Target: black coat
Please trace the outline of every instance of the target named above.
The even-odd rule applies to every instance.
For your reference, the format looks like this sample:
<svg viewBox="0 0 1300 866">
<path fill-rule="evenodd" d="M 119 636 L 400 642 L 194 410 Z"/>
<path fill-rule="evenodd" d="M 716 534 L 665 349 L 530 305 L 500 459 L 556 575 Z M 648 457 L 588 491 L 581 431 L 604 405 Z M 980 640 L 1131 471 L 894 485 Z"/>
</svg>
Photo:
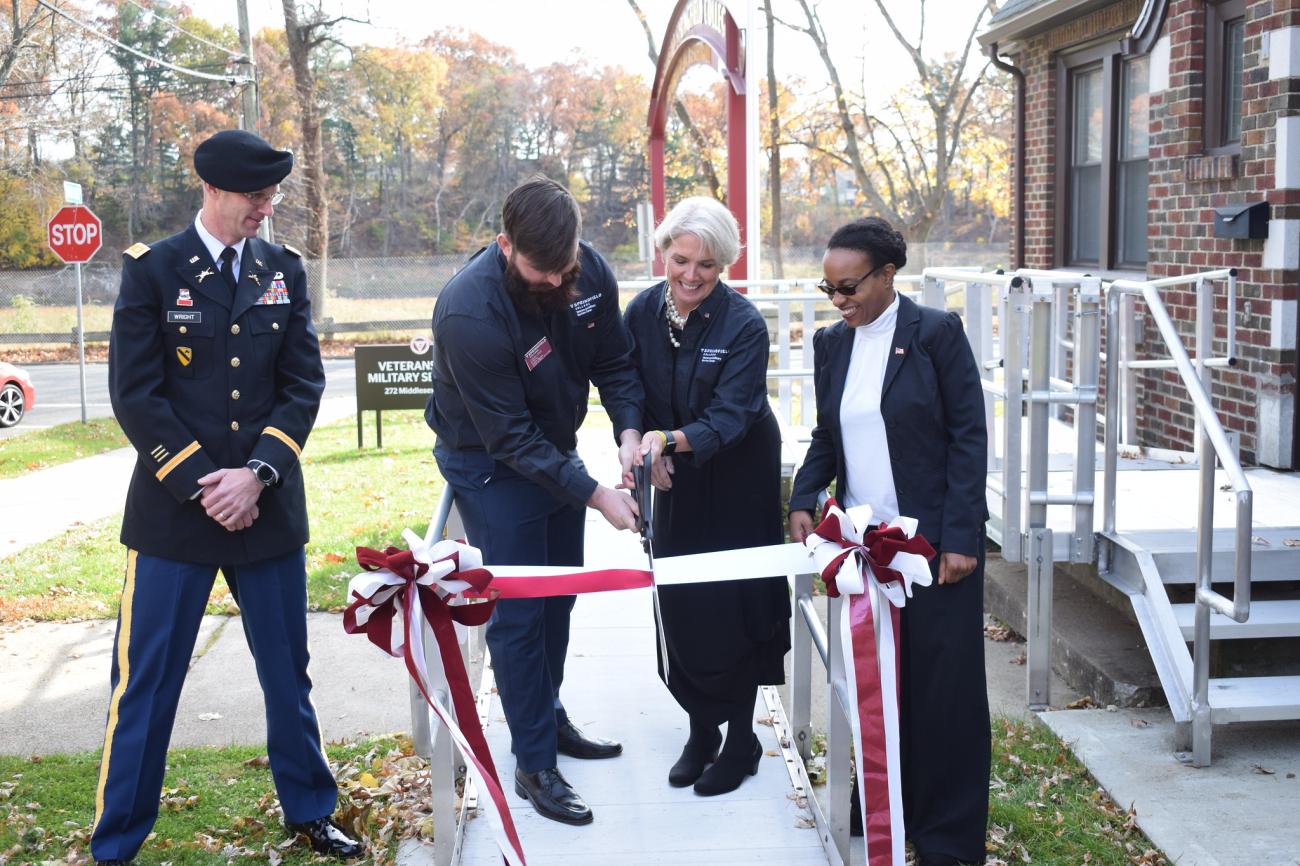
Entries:
<svg viewBox="0 0 1300 866">
<path fill-rule="evenodd" d="M 586 416 L 590 383 L 596 384 L 616 437 L 623 429 L 640 429 L 642 389 L 630 362 L 631 345 L 620 314 L 617 284 L 607 262 L 585 241 L 580 246 L 581 273 L 577 283 L 578 297 L 563 310 L 547 315 L 520 312 L 502 282 L 507 260 L 495 243 L 479 251 L 439 294 L 433 316 L 432 392 L 426 407 L 426 420 L 438 437 L 437 449 L 482 453 L 506 464 L 568 504 L 582 507 L 597 485 L 574 456 L 576 433 Z"/>
<path fill-rule="evenodd" d="M 768 403 L 766 377 L 770 342 L 763 317 L 750 301 L 720 282 L 691 315 L 675 350 L 669 340 L 663 282 L 640 293 L 627 307 L 626 318 L 635 346 L 634 358 L 646 390 L 646 429 L 681 429 L 693 450 L 673 455 L 676 470 L 671 491 L 656 491 L 654 507 L 655 554 L 666 556 L 727 550 L 780 543 L 784 537 L 781 503 L 780 430 Z M 679 704 L 697 719 L 717 724 L 752 712 L 756 685 L 784 682 L 783 658 L 789 647 L 789 593 L 785 576 L 661 587 L 661 609 L 670 665 L 667 686 Z"/>
<path fill-rule="evenodd" d="M 919 519 L 918 531 L 938 550 L 974 556 L 983 550 L 983 528 L 988 516 L 985 496 L 987 445 L 983 393 L 978 369 L 958 314 L 919 306 L 900 295 L 895 334 L 882 384 L 881 407 L 900 514 Z M 794 481 L 790 509 L 816 511 L 818 494 L 834 480 L 838 492 L 848 490 L 839 412 L 854 339 L 853 329 L 840 322 L 816 332 L 813 339 L 817 421 L 808 450 Z"/>
<path fill-rule="evenodd" d="M 149 247 L 139 243 L 124 255 L 120 294 L 114 308 L 109 357 L 109 394 L 118 421 L 139 456 L 127 496 L 121 543 L 142 553 L 189 562 L 234 565 L 284 554 L 307 543 L 308 524 L 299 458 L 316 416 L 325 382 L 317 337 L 312 322 L 305 270 L 297 252 L 250 237 L 241 256 L 242 273 L 233 296 L 194 226 Z M 264 490 L 257 501 L 259 516 L 248 529 L 231 533 L 207 515 L 195 495 L 199 490 L 198 478 L 219 468 L 241 467 L 253 457 L 268 463 L 279 473 L 279 487 Z"/>
</svg>

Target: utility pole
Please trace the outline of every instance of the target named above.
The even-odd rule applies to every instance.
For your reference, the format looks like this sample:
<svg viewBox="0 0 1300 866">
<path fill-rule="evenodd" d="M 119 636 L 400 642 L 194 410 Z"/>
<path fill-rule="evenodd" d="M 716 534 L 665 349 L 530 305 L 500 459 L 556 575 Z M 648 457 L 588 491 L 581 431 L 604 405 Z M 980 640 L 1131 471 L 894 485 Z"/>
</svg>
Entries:
<svg viewBox="0 0 1300 866">
<path fill-rule="evenodd" d="M 238 63 L 243 69 L 246 82 L 243 86 L 241 96 L 241 129 L 257 133 L 259 114 L 257 99 L 256 68 L 253 58 L 252 37 L 247 5 L 247 0 L 237 0 L 239 38 L 244 58 Z M 271 242 L 273 238 L 272 219 L 268 217 L 262 221 L 258 235 L 267 242 Z"/>
</svg>

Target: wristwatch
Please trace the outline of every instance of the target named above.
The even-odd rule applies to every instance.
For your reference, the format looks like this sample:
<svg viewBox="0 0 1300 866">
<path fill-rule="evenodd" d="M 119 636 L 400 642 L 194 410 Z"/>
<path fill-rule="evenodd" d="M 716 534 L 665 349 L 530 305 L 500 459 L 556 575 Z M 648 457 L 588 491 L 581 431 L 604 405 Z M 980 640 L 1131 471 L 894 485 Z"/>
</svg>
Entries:
<svg viewBox="0 0 1300 866">
<path fill-rule="evenodd" d="M 258 481 L 267 487 L 273 487 L 279 478 L 274 468 L 269 464 L 263 461 L 256 459 L 251 459 L 245 464 L 254 474 Z"/>
</svg>

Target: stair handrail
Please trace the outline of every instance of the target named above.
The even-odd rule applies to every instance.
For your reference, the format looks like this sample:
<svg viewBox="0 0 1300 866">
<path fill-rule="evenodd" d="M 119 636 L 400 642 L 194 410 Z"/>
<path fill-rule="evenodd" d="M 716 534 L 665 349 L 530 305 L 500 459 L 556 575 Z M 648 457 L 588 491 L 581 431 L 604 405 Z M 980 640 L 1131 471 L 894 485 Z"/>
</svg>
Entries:
<svg viewBox="0 0 1300 866">
<path fill-rule="evenodd" d="M 1159 284 L 1116 279 L 1107 290 L 1107 337 L 1117 333 L 1122 295 L 1142 296 L 1192 402 L 1196 417 L 1199 476 L 1196 558 L 1197 577 L 1193 666 L 1193 763 L 1203 767 L 1210 763 L 1210 732 L 1212 715 L 1209 698 L 1210 612 L 1217 612 L 1243 623 L 1250 615 L 1253 491 L 1233 447 L 1213 407 L 1208 387 L 1211 370 L 1205 363 L 1210 358 L 1213 335 L 1212 297 L 1203 280 L 1198 281 L 1197 310 L 1197 358 L 1194 366 L 1161 297 Z M 1233 596 L 1231 600 L 1212 589 L 1214 482 L 1216 456 L 1228 476 L 1236 502 Z M 1119 398 L 1114 384 L 1118 381 L 1119 352 L 1111 351 L 1106 354 L 1107 388 L 1105 438 L 1105 500 L 1104 533 L 1114 538 Z"/>
</svg>

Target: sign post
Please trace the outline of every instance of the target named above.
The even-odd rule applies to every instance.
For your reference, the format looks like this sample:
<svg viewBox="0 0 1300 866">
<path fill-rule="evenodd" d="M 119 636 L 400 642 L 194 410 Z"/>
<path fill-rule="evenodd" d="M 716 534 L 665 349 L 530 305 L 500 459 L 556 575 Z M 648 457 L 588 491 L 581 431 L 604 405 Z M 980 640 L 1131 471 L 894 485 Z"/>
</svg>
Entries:
<svg viewBox="0 0 1300 866">
<path fill-rule="evenodd" d="M 48 241 L 51 250 L 66 263 L 74 265 L 76 273 L 77 340 L 78 346 L 81 413 L 81 420 L 84 425 L 87 420 L 86 378 L 85 369 L 82 264 L 90 259 L 102 246 L 102 223 L 88 208 L 76 203 L 63 206 L 51 219 L 47 225 Z M 70 199 L 81 200 L 80 184 L 65 184 L 65 195 Z"/>
<path fill-rule="evenodd" d="M 382 449 L 382 412 L 386 410 L 409 409 L 424 409 L 432 390 L 432 367 L 431 342 L 426 335 L 414 337 L 408 345 L 358 345 L 354 351 L 357 409 L 358 449 L 363 447 L 363 411 L 375 410 L 377 446 Z"/>
</svg>

